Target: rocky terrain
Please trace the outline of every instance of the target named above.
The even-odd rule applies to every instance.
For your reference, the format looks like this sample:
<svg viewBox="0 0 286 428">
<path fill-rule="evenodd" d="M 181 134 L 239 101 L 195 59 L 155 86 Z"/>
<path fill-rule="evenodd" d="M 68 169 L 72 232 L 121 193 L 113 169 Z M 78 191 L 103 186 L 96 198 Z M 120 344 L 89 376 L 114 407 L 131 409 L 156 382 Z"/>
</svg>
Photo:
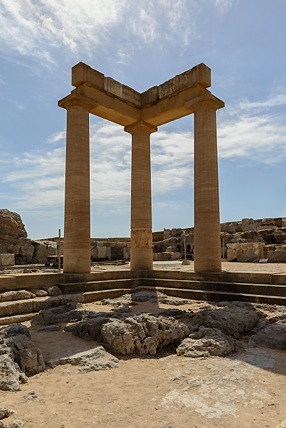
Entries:
<svg viewBox="0 0 286 428">
<path fill-rule="evenodd" d="M 114 299 L 106 299 L 97 303 L 78 306 L 67 304 L 60 307 L 43 310 L 30 323 L 13 325 L 1 328 L 0 333 L 1 350 L 0 365 L 0 421 L 3 427 L 53 427 L 104 426 L 108 427 L 139 426 L 166 428 L 171 426 L 178 428 L 186 426 L 186 415 L 192 416 L 194 427 L 216 426 L 223 427 L 244 427 L 279 426 L 286 417 L 285 406 L 286 388 L 282 387 L 277 398 L 270 385 L 256 385 L 257 380 L 247 381 L 249 363 L 263 370 L 276 371 L 280 383 L 279 373 L 285 376 L 285 363 L 286 342 L 286 308 L 281 306 L 260 305 L 238 302 L 200 302 L 170 297 L 160 293 L 142 291 Z M 58 414 L 59 410 L 44 410 L 41 396 L 28 386 L 38 380 L 49 390 L 55 388 L 47 381 L 52 372 L 60 371 L 68 384 L 78 374 L 81 387 L 77 392 L 80 401 L 83 385 L 98 372 L 105 371 L 106 377 L 94 378 L 95 383 L 88 399 L 96 407 L 100 378 L 108 392 L 109 371 L 115 372 L 112 376 L 115 390 L 124 395 L 129 375 L 127 364 L 131 365 L 130 374 L 132 379 L 137 376 L 132 370 L 132 364 L 143 364 L 140 370 L 142 385 L 138 379 L 133 386 L 135 397 L 137 387 L 141 392 L 145 381 L 151 382 L 153 357 L 161 365 L 172 361 L 171 366 L 178 371 L 168 383 L 163 372 L 156 374 L 158 386 L 162 380 L 165 389 L 152 390 L 148 407 L 154 401 L 154 407 L 159 409 L 158 416 L 135 416 L 134 423 L 125 421 L 119 417 L 114 419 L 102 403 L 101 413 L 110 421 L 106 422 L 98 415 L 87 424 L 79 425 L 89 416 L 85 411 L 74 420 L 70 414 Z M 218 373 L 204 385 L 205 371 L 215 366 Z M 121 369 L 126 364 L 125 382 L 120 378 L 121 385 L 116 384 L 116 371 Z M 57 405 L 51 395 L 45 405 L 56 409 Z M 223 391 L 232 385 L 232 399 Z M 22 409 L 32 402 L 35 409 L 30 406 L 29 414 Z M 244 414 L 243 405 L 252 415 L 252 420 Z M 261 411 L 266 405 L 266 414 L 261 418 Z M 63 395 L 61 402 L 69 406 Z M 270 406 L 275 406 L 275 418 Z M 147 408 L 143 395 L 141 400 Z M 233 369 L 233 378 L 228 377 Z M 219 380 L 219 373 L 225 384 Z M 59 383 L 55 387 L 63 388 Z M 209 391 L 204 393 L 202 388 Z M 182 415 L 182 408 L 186 414 Z"/>
</svg>

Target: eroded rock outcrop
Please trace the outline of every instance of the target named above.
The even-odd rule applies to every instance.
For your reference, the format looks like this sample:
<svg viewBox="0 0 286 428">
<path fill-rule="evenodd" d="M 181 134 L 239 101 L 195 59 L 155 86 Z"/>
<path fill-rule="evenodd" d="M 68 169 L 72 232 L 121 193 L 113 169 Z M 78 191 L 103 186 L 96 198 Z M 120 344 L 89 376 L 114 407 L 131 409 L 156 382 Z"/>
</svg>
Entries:
<svg viewBox="0 0 286 428">
<path fill-rule="evenodd" d="M 45 366 L 44 360 L 41 351 L 35 346 L 31 340 L 29 330 L 24 326 L 20 324 L 13 324 L 0 330 L 0 343 L 1 347 L 0 362 L 0 390 L 15 391 L 20 390 L 20 384 L 27 381 L 27 376 L 31 376 L 44 370 Z"/>
<path fill-rule="evenodd" d="M 214 328 L 201 327 L 195 332 L 190 334 L 188 338 L 184 339 L 178 347 L 176 351 L 178 355 L 182 355 L 186 357 L 190 357 L 194 358 L 198 357 L 221 356 L 225 356 L 231 353 L 235 350 L 235 342 L 233 338 L 224 334 L 221 330 Z"/>
<path fill-rule="evenodd" d="M 20 215 L 18 213 L 12 212 L 7 209 L 0 209 L 0 239 L 12 240 L 22 238 L 27 238 L 27 233 L 26 231 Z"/>
<path fill-rule="evenodd" d="M 121 320 L 113 320 L 103 324 L 101 331 L 104 342 L 109 349 L 116 353 L 123 355 L 127 355 L 137 353 L 141 355 L 155 355 L 157 351 L 171 344 L 177 342 L 188 335 L 189 331 L 188 327 L 183 323 L 173 318 L 169 318 L 161 316 L 156 317 L 149 314 L 141 314 Z"/>
</svg>

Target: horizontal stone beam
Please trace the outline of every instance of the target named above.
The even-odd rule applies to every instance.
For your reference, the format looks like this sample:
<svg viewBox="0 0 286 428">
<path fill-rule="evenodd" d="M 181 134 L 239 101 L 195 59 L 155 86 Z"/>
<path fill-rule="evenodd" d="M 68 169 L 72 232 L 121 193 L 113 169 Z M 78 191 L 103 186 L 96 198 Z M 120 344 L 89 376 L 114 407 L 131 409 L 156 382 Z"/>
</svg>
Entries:
<svg viewBox="0 0 286 428">
<path fill-rule="evenodd" d="M 187 71 L 176 76 L 160 85 L 151 88 L 141 94 L 129 87 L 97 71 L 84 63 L 80 62 L 72 68 L 72 85 L 76 87 L 69 96 L 58 102 L 60 107 L 67 108 L 68 104 L 72 98 L 76 98 L 80 104 L 83 103 L 88 107 L 89 112 L 105 119 L 121 125 L 125 127 L 134 123 L 141 121 L 148 123 L 155 126 L 159 126 L 169 122 L 183 117 L 193 112 L 193 103 L 200 99 L 212 96 L 206 88 L 211 85 L 211 69 L 204 64 L 200 64 Z M 223 107 L 223 102 L 220 101 L 221 104 L 217 108 Z"/>
</svg>

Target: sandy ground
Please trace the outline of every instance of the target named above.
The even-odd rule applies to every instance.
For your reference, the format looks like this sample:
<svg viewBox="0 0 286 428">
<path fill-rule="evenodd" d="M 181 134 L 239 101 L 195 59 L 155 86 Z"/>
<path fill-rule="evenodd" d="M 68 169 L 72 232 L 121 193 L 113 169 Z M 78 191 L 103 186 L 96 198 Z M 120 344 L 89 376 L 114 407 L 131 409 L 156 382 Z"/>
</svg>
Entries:
<svg viewBox="0 0 286 428">
<path fill-rule="evenodd" d="M 22 390 L 14 393 L 0 391 L 0 407 L 8 407 L 15 410 L 15 416 L 3 421 L 8 425 L 14 419 L 20 419 L 26 428 L 98 428 L 197 428 L 214 427 L 237 428 L 286 427 L 286 351 L 277 351 L 264 348 L 247 348 L 247 350 L 227 358 L 214 357 L 194 359 L 176 356 L 170 352 L 163 352 L 155 357 L 140 358 L 138 357 L 120 358 L 119 368 L 81 374 L 77 366 L 61 365 L 30 378 L 27 384 L 22 385 Z M 34 326 L 31 331 L 33 341 L 41 348 L 46 359 L 62 356 L 68 356 L 97 346 L 96 342 L 87 342 L 62 330 L 57 332 L 41 332 Z M 236 263 L 223 266 L 225 270 L 286 272 L 285 265 L 242 265 Z M 132 307 L 133 312 L 149 311 L 155 313 L 167 305 L 145 303 Z M 95 311 L 109 311 L 111 307 L 97 303 L 92 303 L 85 306 Z M 190 304 L 179 309 L 199 310 L 206 303 L 190 301 Z M 190 266 L 182 266 L 178 261 L 170 265 L 174 269 L 190 269 Z M 158 268 L 167 269 L 169 264 L 159 263 Z M 127 265 L 113 268 L 126 268 Z"/>
</svg>

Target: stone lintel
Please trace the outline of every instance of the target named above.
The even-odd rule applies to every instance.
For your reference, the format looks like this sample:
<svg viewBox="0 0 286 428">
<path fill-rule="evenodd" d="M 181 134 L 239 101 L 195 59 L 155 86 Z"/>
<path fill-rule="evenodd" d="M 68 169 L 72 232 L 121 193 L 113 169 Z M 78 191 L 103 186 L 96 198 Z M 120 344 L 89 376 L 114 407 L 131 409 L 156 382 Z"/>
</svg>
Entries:
<svg viewBox="0 0 286 428">
<path fill-rule="evenodd" d="M 190 114 L 190 108 L 185 105 L 190 99 L 193 99 L 201 96 L 208 92 L 205 88 L 200 85 L 196 85 L 189 88 L 187 88 L 179 92 L 172 94 L 172 95 L 157 101 L 157 103 L 153 104 L 147 106 L 142 108 L 142 112 L 141 117 L 142 120 L 155 126 L 159 126 L 177 119 L 181 118 Z"/>
<path fill-rule="evenodd" d="M 60 100 L 58 105 L 64 108 L 68 108 L 73 102 L 77 105 L 87 106 L 89 112 L 105 119 L 121 125 L 125 127 L 141 121 L 145 122 L 156 127 L 188 115 L 194 112 L 194 109 L 199 107 L 200 103 L 210 99 L 217 110 L 225 105 L 222 101 L 212 95 L 206 88 L 210 86 L 211 82 L 211 69 L 202 63 L 178 75 L 158 86 L 154 86 L 141 94 L 129 87 L 95 70 L 84 63 L 80 62 L 72 68 L 72 84 L 76 87 L 69 96 Z M 71 100 L 74 95 L 76 97 L 74 101 Z"/>
<path fill-rule="evenodd" d="M 104 82 L 104 89 L 107 94 L 111 94 L 114 95 L 128 103 L 137 107 L 137 108 L 141 108 L 141 97 L 140 93 L 139 93 L 133 89 L 109 77 L 105 77 Z"/>
<path fill-rule="evenodd" d="M 208 102 L 212 107 L 213 108 L 217 110 L 224 107 L 226 105 L 223 101 L 216 97 L 208 91 L 206 91 L 202 96 L 196 97 L 191 100 L 190 100 L 185 103 L 185 107 L 189 109 L 189 113 L 193 113 L 196 109 L 201 107 L 204 103 Z"/>
<path fill-rule="evenodd" d="M 110 77 L 108 77 L 87 65 L 81 62 L 72 68 L 72 85 L 78 87 L 85 83 L 88 83 L 102 91 L 104 91 L 108 94 L 111 94 L 139 108 L 152 104 L 181 91 L 196 85 L 200 85 L 205 88 L 209 87 L 211 84 L 211 69 L 202 63 L 172 78 L 160 85 L 151 88 L 141 94 L 128 86 L 124 85 Z"/>
<path fill-rule="evenodd" d="M 127 102 L 113 94 L 102 91 L 90 84 L 86 83 L 74 90 L 81 94 L 85 97 L 94 101 L 94 107 L 91 112 L 91 113 L 110 121 L 118 124 L 124 126 L 126 126 L 139 121 L 141 118 L 141 109 L 132 104 Z"/>
</svg>

